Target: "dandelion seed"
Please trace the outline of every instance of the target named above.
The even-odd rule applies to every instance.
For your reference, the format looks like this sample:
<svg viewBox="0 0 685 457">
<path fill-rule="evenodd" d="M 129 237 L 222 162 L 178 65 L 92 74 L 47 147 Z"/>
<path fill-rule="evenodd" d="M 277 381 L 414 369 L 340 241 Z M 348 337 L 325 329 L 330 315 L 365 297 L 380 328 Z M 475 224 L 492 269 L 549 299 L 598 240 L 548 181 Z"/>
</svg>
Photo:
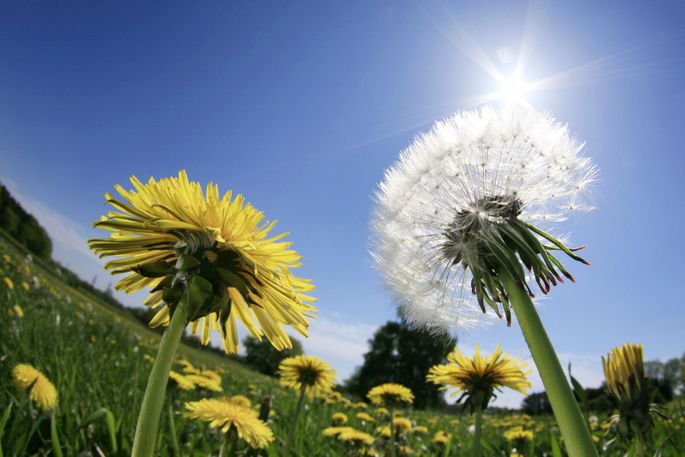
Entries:
<svg viewBox="0 0 685 457">
<path fill-rule="evenodd" d="M 58 400 L 58 393 L 55 387 L 45 375 L 31 365 L 25 364 L 18 364 L 12 371 L 12 375 L 15 385 L 20 392 L 25 392 L 29 389 L 29 398 L 37 404 L 42 410 L 47 411 L 53 410 L 57 406 Z"/>
</svg>

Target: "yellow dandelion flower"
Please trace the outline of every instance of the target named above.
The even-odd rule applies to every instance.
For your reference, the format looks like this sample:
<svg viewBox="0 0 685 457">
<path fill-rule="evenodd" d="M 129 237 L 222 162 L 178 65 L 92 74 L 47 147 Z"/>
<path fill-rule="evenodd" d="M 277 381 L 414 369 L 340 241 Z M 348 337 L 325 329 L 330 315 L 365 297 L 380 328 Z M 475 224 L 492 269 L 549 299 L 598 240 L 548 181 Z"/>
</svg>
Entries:
<svg viewBox="0 0 685 457">
<path fill-rule="evenodd" d="M 367 396 L 373 405 L 379 405 L 384 404 L 393 406 L 400 403 L 413 404 L 414 396 L 410 389 L 400 384 L 386 383 L 373 388 L 368 392 Z"/>
<path fill-rule="evenodd" d="M 524 430 L 520 427 L 515 427 L 505 431 L 504 435 L 503 435 L 505 439 L 509 441 L 520 442 L 527 442 L 532 441 L 534 437 L 534 433 L 532 431 Z"/>
<path fill-rule="evenodd" d="M 215 371 L 211 370 L 204 370 L 199 373 L 199 374 L 219 384 L 221 384 L 222 380 L 221 376 Z"/>
<path fill-rule="evenodd" d="M 10 261 L 10 257 L 8 255 L 4 254 L 3 254 L 2 258 L 5 263 L 9 263 Z"/>
<path fill-rule="evenodd" d="M 380 407 L 376 409 L 375 413 L 379 416 L 388 416 L 389 414 L 389 410 L 383 407 Z"/>
<path fill-rule="evenodd" d="M 205 377 L 200 375 L 189 374 L 184 376 L 196 385 L 196 386 L 206 390 L 217 392 L 222 392 L 223 390 L 220 384 L 214 380 Z"/>
<path fill-rule="evenodd" d="M 10 290 L 13 290 L 14 288 L 14 284 L 12 280 L 8 277 L 4 277 L 3 281 Z"/>
<path fill-rule="evenodd" d="M 656 404 L 650 402 L 650 398 L 646 384 L 646 377 L 644 371 L 643 354 L 642 345 L 629 343 L 619 347 L 614 348 L 606 357 L 602 357 L 607 392 L 618 410 L 618 414 L 611 417 L 609 422 L 623 438 L 641 441 L 654 425 L 654 417 L 666 418 L 662 409 Z"/>
<path fill-rule="evenodd" d="M 193 390 L 195 387 L 195 383 L 190 379 L 188 377 L 174 371 L 170 371 L 169 378 L 179 389 L 184 390 Z"/>
<path fill-rule="evenodd" d="M 24 316 L 24 312 L 22 308 L 18 304 L 13 306 L 14 313 L 18 318 L 22 318 Z"/>
<path fill-rule="evenodd" d="M 228 401 L 229 401 L 243 407 L 250 408 L 251 406 L 251 402 L 249 398 L 243 395 L 236 395 L 229 398 L 228 397 Z"/>
<path fill-rule="evenodd" d="M 184 359 L 183 359 L 178 362 L 183 366 L 182 370 L 184 374 L 189 375 L 201 375 L 203 371 L 199 369 L 194 367 L 188 360 Z"/>
<path fill-rule="evenodd" d="M 365 422 L 375 422 L 375 419 L 371 416 L 365 412 L 360 412 L 355 415 L 356 419 Z"/>
<path fill-rule="evenodd" d="M 380 426 L 376 428 L 376 432 L 381 436 L 385 438 L 389 438 L 393 435 L 392 434 L 390 427 L 386 425 L 387 426 Z"/>
<path fill-rule="evenodd" d="M 367 409 L 368 408 L 368 404 L 362 401 L 360 401 L 353 403 L 351 406 L 355 408 L 363 409 Z"/>
<path fill-rule="evenodd" d="M 606 382 L 606 388 L 613 397 L 619 401 L 630 402 L 640 397 L 644 382 L 645 377 L 644 372 L 642 345 L 629 343 L 619 347 L 614 348 L 606 357 L 602 357 L 603 366 Z"/>
<path fill-rule="evenodd" d="M 21 283 L 20 286 L 24 291 L 29 291 L 30 289 L 30 287 L 28 283 L 24 281 L 24 282 Z"/>
<path fill-rule="evenodd" d="M 186 403 L 185 406 L 188 411 L 185 416 L 194 419 L 201 420 L 210 422 L 210 428 L 220 428 L 223 433 L 226 433 L 231 427 L 235 428 L 240 438 L 244 440 L 253 448 L 264 448 L 275 439 L 273 434 L 267 424 L 259 419 L 257 413 L 250 409 L 231 402 L 223 401 L 219 399 L 202 399 L 202 400 Z"/>
<path fill-rule="evenodd" d="M 204 193 L 199 183 L 189 181 L 185 171 L 180 171 L 177 177 L 156 180 L 151 177 L 146 184 L 131 176 L 134 189 L 129 191 L 120 186 L 115 186 L 120 198 L 105 193 L 105 200 L 115 208 L 93 226 L 113 232 L 110 238 L 89 240 L 89 247 L 101 257 L 111 256 L 118 257 L 104 264 L 112 273 L 126 275 L 116 285 L 116 289 L 130 293 L 150 286 L 151 293 L 144 303 L 159 310 L 150 323 L 152 327 L 169 324 L 171 311 L 182 304 L 192 333 L 197 332 L 201 326 L 201 342 L 208 345 L 211 329 L 222 331 L 225 352 L 236 353 L 238 348 L 236 318 L 260 341 L 264 335 L 278 351 L 293 347 L 282 325 L 289 325 L 303 335 L 307 335 L 308 320 L 316 310 L 309 303 L 315 299 L 305 294 L 315 288 L 309 281 L 293 275 L 290 270 L 299 266 L 301 258 L 291 247 L 291 243 L 282 241 L 286 233 L 268 238 L 276 222 L 264 221 L 263 213 L 244 201 L 243 196 L 229 192 L 220 197 L 217 185 L 208 184 Z"/>
<path fill-rule="evenodd" d="M 411 421 L 405 418 L 401 417 L 395 417 L 393 420 L 393 424 L 396 430 L 400 433 L 402 433 L 412 428 L 412 424 Z"/>
<path fill-rule="evenodd" d="M 412 429 L 413 434 L 414 433 L 422 433 L 420 434 L 426 433 L 428 432 L 428 428 L 426 426 L 418 425 Z"/>
<path fill-rule="evenodd" d="M 352 428 L 343 431 L 337 435 L 338 440 L 355 445 L 363 445 L 368 446 L 373 444 L 374 440 L 373 436 L 361 431 Z"/>
<path fill-rule="evenodd" d="M 19 364 L 12 370 L 12 375 L 15 385 L 20 392 L 26 392 L 30 387 L 29 398 L 37 404 L 42 410 L 47 411 L 54 409 L 58 402 L 58 393 L 55 387 L 44 374 L 32 366 L 27 364 Z"/>
<path fill-rule="evenodd" d="M 445 445 L 449 442 L 451 435 L 441 430 L 437 432 L 436 432 L 433 438 L 432 442 L 439 445 Z"/>
<path fill-rule="evenodd" d="M 525 394 L 531 385 L 527 378 L 531 371 L 524 369 L 528 366 L 517 358 L 510 358 L 508 354 L 502 352 L 500 344 L 489 358 L 481 356 L 479 345 L 477 345 L 474 356 L 470 358 L 465 355 L 457 348 L 448 355 L 448 365 L 436 365 L 430 368 L 427 379 L 431 383 L 443 385 L 443 389 L 455 388 L 452 397 L 461 393 L 465 401 L 465 406 L 473 411 L 477 409 L 485 409 L 494 395 L 495 390 L 499 390 L 504 386 Z"/>
<path fill-rule="evenodd" d="M 339 412 L 337 412 L 332 415 L 331 419 L 334 425 L 343 425 L 347 423 L 348 422 L 348 418 L 346 414 Z"/>
<path fill-rule="evenodd" d="M 289 357 L 282 361 L 279 367 L 279 372 L 281 384 L 287 387 L 300 391 L 305 389 L 312 394 L 328 393 L 332 389 L 335 378 L 335 371 L 325 362 L 314 356 L 303 355 L 299 355 L 294 357 Z"/>
<path fill-rule="evenodd" d="M 351 427 L 344 426 L 344 427 L 339 426 L 336 426 L 332 427 L 327 427 L 322 430 L 322 434 L 327 437 L 335 437 L 344 431 L 353 430 Z"/>
</svg>

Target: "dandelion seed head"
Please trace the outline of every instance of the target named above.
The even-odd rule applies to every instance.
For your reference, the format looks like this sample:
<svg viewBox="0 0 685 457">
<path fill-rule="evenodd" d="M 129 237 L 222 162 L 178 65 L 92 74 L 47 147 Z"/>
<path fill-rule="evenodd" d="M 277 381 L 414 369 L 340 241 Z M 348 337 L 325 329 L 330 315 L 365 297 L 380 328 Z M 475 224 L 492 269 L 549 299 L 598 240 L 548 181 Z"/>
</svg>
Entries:
<svg viewBox="0 0 685 457">
<path fill-rule="evenodd" d="M 472 290 L 474 265 L 488 263 L 488 256 L 492 256 L 490 240 L 499 239 L 502 226 L 514 220 L 547 227 L 566 219 L 570 213 L 592 209 L 588 192 L 597 174 L 596 167 L 581 154 L 584 145 L 572 137 L 567 126 L 558 122 L 549 114 L 520 105 L 496 109 L 489 107 L 458 113 L 435 124 L 430 131 L 419 136 L 403 151 L 395 164 L 387 170 L 375 196 L 377 205 L 372 223 L 373 241 L 372 256 L 386 283 L 393 292 L 403 317 L 412 325 L 440 332 L 477 326 L 492 319 L 482 313 Z"/>
</svg>

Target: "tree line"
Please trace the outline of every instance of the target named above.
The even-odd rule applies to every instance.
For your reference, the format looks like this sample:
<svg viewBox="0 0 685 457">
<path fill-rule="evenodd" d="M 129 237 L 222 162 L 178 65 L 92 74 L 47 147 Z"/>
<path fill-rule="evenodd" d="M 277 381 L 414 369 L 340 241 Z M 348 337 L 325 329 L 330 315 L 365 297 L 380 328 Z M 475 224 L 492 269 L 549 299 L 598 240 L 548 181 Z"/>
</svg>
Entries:
<svg viewBox="0 0 685 457">
<path fill-rule="evenodd" d="M 43 259 L 50 260 L 52 252 L 52 242 L 46 231 L 38 222 L 35 217 L 26 211 L 13 197 L 5 186 L 0 183 L 0 228 L 36 256 Z"/>
</svg>

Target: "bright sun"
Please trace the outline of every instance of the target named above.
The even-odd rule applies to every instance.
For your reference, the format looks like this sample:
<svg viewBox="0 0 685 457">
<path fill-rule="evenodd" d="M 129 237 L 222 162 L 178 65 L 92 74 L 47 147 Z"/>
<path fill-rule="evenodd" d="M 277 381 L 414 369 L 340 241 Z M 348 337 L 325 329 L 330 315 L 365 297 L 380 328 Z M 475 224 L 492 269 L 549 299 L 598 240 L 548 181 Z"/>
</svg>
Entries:
<svg viewBox="0 0 685 457">
<path fill-rule="evenodd" d="M 516 78 L 508 79 L 502 81 L 499 92 L 497 93 L 497 97 L 508 103 L 520 103 L 525 101 L 526 95 L 529 89 L 529 85 L 519 78 L 515 77 Z"/>
</svg>

